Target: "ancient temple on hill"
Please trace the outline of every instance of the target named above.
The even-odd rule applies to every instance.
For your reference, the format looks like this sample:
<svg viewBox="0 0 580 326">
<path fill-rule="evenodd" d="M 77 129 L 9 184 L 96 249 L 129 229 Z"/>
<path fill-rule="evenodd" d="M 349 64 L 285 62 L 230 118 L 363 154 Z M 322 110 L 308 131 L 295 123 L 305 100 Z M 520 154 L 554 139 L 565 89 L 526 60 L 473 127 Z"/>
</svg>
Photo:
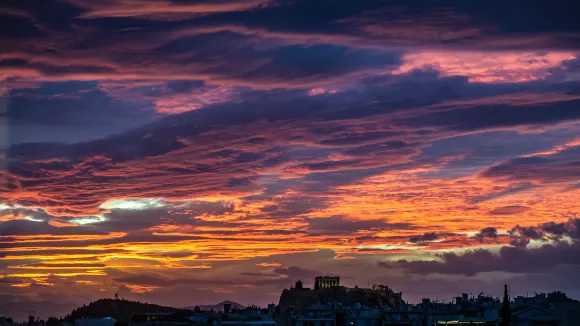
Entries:
<svg viewBox="0 0 580 326">
<path fill-rule="evenodd" d="M 314 287 L 315 289 L 319 289 L 335 287 L 340 286 L 340 277 L 336 276 L 337 277 L 329 276 L 319 276 L 315 278 L 315 283 Z"/>
</svg>

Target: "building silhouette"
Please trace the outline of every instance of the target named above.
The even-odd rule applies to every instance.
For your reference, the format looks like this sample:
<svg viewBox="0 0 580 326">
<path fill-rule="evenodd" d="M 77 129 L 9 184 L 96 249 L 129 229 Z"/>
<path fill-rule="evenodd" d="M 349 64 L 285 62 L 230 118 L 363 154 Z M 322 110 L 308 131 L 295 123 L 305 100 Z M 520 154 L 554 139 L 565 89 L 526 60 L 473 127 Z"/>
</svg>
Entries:
<svg viewBox="0 0 580 326">
<path fill-rule="evenodd" d="M 314 288 L 317 289 L 321 289 L 335 287 L 340 286 L 340 277 L 336 276 L 337 277 L 329 276 L 319 276 L 315 278 L 315 284 Z"/>
</svg>

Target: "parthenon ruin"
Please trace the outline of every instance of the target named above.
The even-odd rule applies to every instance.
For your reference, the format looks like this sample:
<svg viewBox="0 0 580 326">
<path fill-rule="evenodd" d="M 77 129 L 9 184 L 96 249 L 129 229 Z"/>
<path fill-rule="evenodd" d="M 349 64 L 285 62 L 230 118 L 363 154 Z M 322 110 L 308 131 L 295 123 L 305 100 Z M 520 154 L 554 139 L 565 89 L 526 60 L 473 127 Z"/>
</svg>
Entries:
<svg viewBox="0 0 580 326">
<path fill-rule="evenodd" d="M 340 286 L 340 277 L 326 276 L 319 276 L 315 278 L 315 284 L 314 289 L 328 288 Z"/>
</svg>

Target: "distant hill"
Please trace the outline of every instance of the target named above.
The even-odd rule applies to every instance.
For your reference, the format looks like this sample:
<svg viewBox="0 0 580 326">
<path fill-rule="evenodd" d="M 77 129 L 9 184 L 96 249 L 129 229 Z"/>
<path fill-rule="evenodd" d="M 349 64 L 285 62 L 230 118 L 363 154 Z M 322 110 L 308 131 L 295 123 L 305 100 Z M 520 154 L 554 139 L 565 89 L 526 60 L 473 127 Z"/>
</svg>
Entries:
<svg viewBox="0 0 580 326">
<path fill-rule="evenodd" d="M 224 305 L 228 303 L 231 304 L 232 308 L 235 309 L 241 309 L 245 308 L 245 306 L 233 301 L 224 301 L 213 305 L 198 305 L 197 308 L 198 306 L 200 310 L 206 310 L 223 311 Z M 188 306 L 190 307 L 186 307 L 183 309 L 193 310 L 197 307 L 195 306 Z"/>
<path fill-rule="evenodd" d="M 148 312 L 175 312 L 184 311 L 187 309 L 162 306 L 153 304 L 126 300 L 108 299 L 101 299 L 75 309 L 64 318 L 71 323 L 80 318 L 98 318 L 111 317 L 121 321 L 128 322 L 134 314 L 144 314 Z"/>
</svg>

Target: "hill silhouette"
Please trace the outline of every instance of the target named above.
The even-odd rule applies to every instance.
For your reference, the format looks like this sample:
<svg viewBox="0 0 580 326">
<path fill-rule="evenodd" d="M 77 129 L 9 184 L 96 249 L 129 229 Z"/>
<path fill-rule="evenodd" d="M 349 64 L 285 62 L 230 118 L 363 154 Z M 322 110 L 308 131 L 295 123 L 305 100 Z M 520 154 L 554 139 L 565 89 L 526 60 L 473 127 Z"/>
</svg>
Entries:
<svg viewBox="0 0 580 326">
<path fill-rule="evenodd" d="M 202 305 L 194 306 L 184 307 L 184 309 L 194 310 L 197 306 L 200 310 L 206 310 L 223 311 L 224 305 L 225 304 L 231 304 L 232 309 L 241 309 L 245 308 L 245 306 L 233 301 L 225 301 L 212 305 Z"/>
<path fill-rule="evenodd" d="M 400 294 L 395 293 L 390 289 L 385 291 L 381 291 L 364 288 L 348 288 L 340 286 L 335 287 L 319 289 L 284 289 L 280 297 L 279 305 L 280 311 L 284 311 L 290 307 L 295 307 L 299 309 L 315 304 L 327 304 L 331 302 L 338 302 L 350 305 L 357 303 L 370 307 L 399 307 L 403 302 Z"/>
<path fill-rule="evenodd" d="M 84 318 L 98 318 L 111 317 L 117 319 L 118 321 L 129 322 L 134 314 L 144 314 L 150 312 L 184 312 L 188 309 L 170 307 L 134 301 L 119 299 L 100 299 L 98 300 L 74 309 L 71 313 L 64 318 L 66 321 L 73 322 L 77 319 Z"/>
</svg>

